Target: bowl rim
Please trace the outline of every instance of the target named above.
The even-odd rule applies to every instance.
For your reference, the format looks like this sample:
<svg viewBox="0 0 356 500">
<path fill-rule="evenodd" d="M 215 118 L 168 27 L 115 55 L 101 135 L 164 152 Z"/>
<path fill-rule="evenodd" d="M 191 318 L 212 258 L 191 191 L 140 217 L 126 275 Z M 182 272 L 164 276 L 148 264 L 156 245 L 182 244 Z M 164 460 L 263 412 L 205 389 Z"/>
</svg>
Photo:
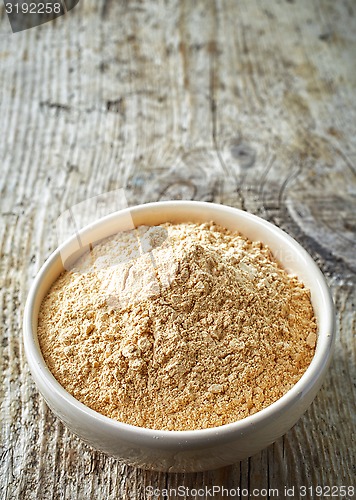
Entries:
<svg viewBox="0 0 356 500">
<path fill-rule="evenodd" d="M 237 208 L 221 204 L 199 201 L 174 200 L 140 204 L 117 211 L 99 219 L 84 227 L 78 233 L 82 234 L 93 231 L 99 226 L 126 215 L 141 211 L 157 210 L 164 206 L 184 206 L 206 207 L 232 214 L 248 219 L 256 225 L 263 226 L 277 235 L 282 240 L 286 240 L 305 259 L 305 263 L 313 274 L 318 286 L 319 293 L 323 301 L 325 308 L 323 314 L 326 318 L 326 325 L 317 343 L 317 349 L 309 366 L 297 383 L 275 402 L 254 414 L 233 422 L 214 427 L 190 430 L 157 430 L 133 425 L 118 421 L 99 413 L 82 403 L 73 396 L 55 379 L 46 364 L 39 346 L 37 338 L 37 332 L 33 328 L 33 310 L 37 293 L 47 273 L 60 257 L 62 249 L 70 244 L 77 236 L 75 235 L 69 238 L 54 250 L 40 268 L 29 290 L 23 315 L 23 338 L 26 355 L 29 366 L 38 388 L 36 376 L 40 378 L 49 391 L 80 414 L 120 433 L 124 432 L 127 439 L 133 438 L 139 434 L 141 438 L 154 439 L 157 444 L 157 440 L 168 440 L 172 443 L 209 441 L 219 436 L 234 433 L 242 434 L 251 427 L 258 427 L 266 420 L 271 420 L 302 397 L 317 381 L 319 376 L 327 367 L 331 357 L 335 338 L 335 319 L 334 306 L 330 291 L 322 272 L 312 258 L 296 240 L 283 230 L 258 216 Z"/>
</svg>

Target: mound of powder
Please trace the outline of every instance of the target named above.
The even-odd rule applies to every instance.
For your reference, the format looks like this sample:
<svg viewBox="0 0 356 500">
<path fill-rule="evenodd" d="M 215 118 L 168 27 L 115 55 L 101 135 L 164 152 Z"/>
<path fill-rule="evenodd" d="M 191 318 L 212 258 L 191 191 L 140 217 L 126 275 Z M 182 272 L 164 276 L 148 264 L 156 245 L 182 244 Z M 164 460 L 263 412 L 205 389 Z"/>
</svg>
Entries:
<svg viewBox="0 0 356 500">
<path fill-rule="evenodd" d="M 249 416 L 273 403 L 284 394 L 299 380 L 312 360 L 315 348 L 317 329 L 308 289 L 293 276 L 288 275 L 275 259 L 268 247 L 212 223 L 204 224 L 183 223 L 149 227 L 142 226 L 135 230 L 120 233 L 99 243 L 80 259 L 70 271 L 65 271 L 52 286 L 42 303 L 39 315 L 38 336 L 44 359 L 58 382 L 77 399 L 97 412 L 126 423 L 154 429 L 175 430 L 191 430 L 223 425 Z"/>
</svg>

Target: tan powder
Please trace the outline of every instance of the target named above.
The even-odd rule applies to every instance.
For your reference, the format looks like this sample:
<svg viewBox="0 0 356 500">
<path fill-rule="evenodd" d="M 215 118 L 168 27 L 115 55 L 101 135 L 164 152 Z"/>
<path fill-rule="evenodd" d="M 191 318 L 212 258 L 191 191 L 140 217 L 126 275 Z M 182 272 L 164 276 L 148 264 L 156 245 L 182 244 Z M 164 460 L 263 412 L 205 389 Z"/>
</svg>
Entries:
<svg viewBox="0 0 356 500">
<path fill-rule="evenodd" d="M 82 403 L 107 416 L 130 424 L 154 429 L 177 430 L 201 429 L 230 423 L 253 414 L 274 402 L 289 390 L 300 378 L 312 360 L 316 339 L 316 324 L 308 290 L 296 278 L 287 274 L 275 260 L 268 247 L 211 223 L 200 225 L 189 223 L 173 225 L 169 224 L 151 228 L 143 227 L 108 238 L 82 257 L 71 271 L 64 272 L 56 281 L 43 301 L 39 315 L 38 336 L 45 361 L 60 384 Z"/>
</svg>

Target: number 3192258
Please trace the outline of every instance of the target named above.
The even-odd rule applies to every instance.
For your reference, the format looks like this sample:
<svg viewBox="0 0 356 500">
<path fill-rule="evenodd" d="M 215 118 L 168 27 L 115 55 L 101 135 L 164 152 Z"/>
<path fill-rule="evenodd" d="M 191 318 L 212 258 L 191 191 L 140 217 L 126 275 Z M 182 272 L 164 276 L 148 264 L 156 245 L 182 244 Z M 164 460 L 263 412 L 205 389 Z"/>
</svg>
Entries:
<svg viewBox="0 0 356 500">
<path fill-rule="evenodd" d="M 61 13 L 61 5 L 59 2 L 53 3 L 27 3 L 6 3 L 5 7 L 7 14 L 20 14 L 18 13 L 27 14 L 50 14 L 54 13 L 57 14 Z"/>
<path fill-rule="evenodd" d="M 314 498 L 317 497 L 334 497 L 341 498 L 345 497 L 350 498 L 354 498 L 355 490 L 354 486 L 329 486 L 327 485 L 323 486 L 319 485 L 317 486 L 309 486 L 311 487 L 304 486 L 300 486 L 299 491 L 301 497 L 310 496 Z"/>
</svg>

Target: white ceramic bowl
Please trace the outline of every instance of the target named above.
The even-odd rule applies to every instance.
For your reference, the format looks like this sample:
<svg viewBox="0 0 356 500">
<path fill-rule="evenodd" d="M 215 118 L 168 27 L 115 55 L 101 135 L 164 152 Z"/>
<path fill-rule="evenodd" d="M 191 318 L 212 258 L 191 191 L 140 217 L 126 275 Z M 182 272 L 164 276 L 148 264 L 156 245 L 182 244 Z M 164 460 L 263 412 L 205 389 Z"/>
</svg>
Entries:
<svg viewBox="0 0 356 500">
<path fill-rule="evenodd" d="M 227 465 L 252 455 L 271 444 L 290 429 L 310 405 L 321 385 L 328 367 L 334 342 L 335 332 L 333 303 L 323 275 L 314 262 L 301 246 L 283 231 L 262 219 L 238 209 L 211 203 L 185 201 L 169 201 L 136 206 L 110 215 L 83 229 L 79 234 L 84 246 L 122 230 L 129 229 L 132 221 L 136 225 L 155 225 L 165 222 L 198 222 L 213 221 L 232 230 L 238 230 L 252 240 L 258 240 L 267 244 L 284 267 L 298 276 L 311 291 L 311 298 L 318 325 L 318 336 L 315 356 L 304 375 L 282 398 L 263 410 L 240 421 L 209 429 L 186 431 L 159 431 L 137 427 L 110 419 L 90 409 L 70 395 L 56 380 L 47 367 L 42 356 L 37 337 L 37 321 L 40 304 L 50 286 L 63 269 L 61 255 L 81 254 L 84 249 L 78 251 L 78 241 L 75 236 L 62 245 L 53 253 L 40 270 L 30 290 L 24 313 L 24 344 L 30 369 L 39 390 L 54 413 L 76 434 L 93 447 L 123 460 L 129 464 L 144 468 L 165 471 L 198 471 L 212 469 Z"/>
</svg>

